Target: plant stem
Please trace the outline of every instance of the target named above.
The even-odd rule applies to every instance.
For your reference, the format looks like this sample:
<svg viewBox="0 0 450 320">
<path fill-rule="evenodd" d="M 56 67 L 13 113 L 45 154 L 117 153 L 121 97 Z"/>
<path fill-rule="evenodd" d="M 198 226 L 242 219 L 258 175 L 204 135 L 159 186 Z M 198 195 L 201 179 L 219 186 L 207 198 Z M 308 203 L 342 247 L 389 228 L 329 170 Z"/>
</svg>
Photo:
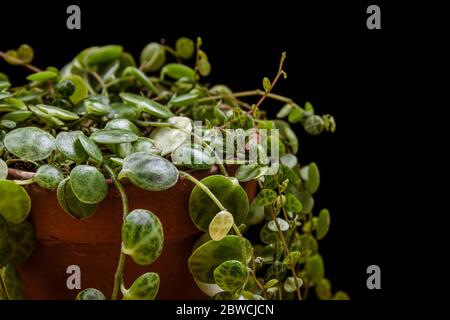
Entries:
<svg viewBox="0 0 450 320">
<path fill-rule="evenodd" d="M 227 95 L 221 95 L 211 96 L 199 99 L 197 102 L 199 103 L 228 98 L 230 99 L 242 97 L 258 96 L 262 96 L 266 95 L 266 97 L 275 100 L 282 102 L 289 103 L 293 103 L 292 99 L 289 98 L 284 96 L 272 93 L 268 93 L 267 96 L 264 91 L 257 89 L 256 90 L 252 90 L 239 92 Z"/>
<path fill-rule="evenodd" d="M 281 230 L 281 228 L 275 215 L 275 211 L 271 210 L 270 209 L 271 215 L 277 228 L 277 230 L 279 234 L 280 239 L 282 243 L 285 257 L 289 256 L 289 249 L 287 245 L 286 240 Z M 302 295 L 301 297 L 300 289 L 297 282 L 297 277 L 294 264 L 292 265 L 290 269 L 293 275 L 298 300 L 302 300 Z"/>
<path fill-rule="evenodd" d="M 113 289 L 111 297 L 111 300 L 117 300 L 118 294 L 120 288 L 123 284 L 123 275 L 125 264 L 125 255 L 121 250 L 115 276 Z M 126 192 L 122 184 L 118 181 L 114 172 L 109 166 L 105 164 L 104 167 L 107 171 L 111 178 L 115 186 L 119 192 L 122 200 L 123 219 L 124 221 L 129 211 L 128 198 Z"/>
<path fill-rule="evenodd" d="M 26 63 L 25 63 L 20 59 L 13 57 L 12 57 L 1 51 L 0 52 L 0 57 L 2 57 L 6 61 L 10 60 L 19 65 L 21 65 L 32 71 L 36 73 L 39 72 L 43 71 L 42 70 L 30 64 Z"/>
<path fill-rule="evenodd" d="M 252 248 L 251 247 L 252 265 L 252 275 L 257 285 L 261 290 L 262 294 L 265 299 L 267 299 L 267 295 L 264 287 L 258 279 L 256 275 L 256 263 L 254 253 L 254 249 Z"/>
</svg>

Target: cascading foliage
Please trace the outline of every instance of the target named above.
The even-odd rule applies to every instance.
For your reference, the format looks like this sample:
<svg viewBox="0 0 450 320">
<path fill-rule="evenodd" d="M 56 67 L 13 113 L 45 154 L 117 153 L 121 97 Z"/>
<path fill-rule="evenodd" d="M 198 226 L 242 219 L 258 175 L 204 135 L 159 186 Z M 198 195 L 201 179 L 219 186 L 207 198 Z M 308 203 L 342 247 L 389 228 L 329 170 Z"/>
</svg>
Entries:
<svg viewBox="0 0 450 320">
<path fill-rule="evenodd" d="M 200 39 L 195 42 L 187 38 L 179 38 L 174 48 L 158 43 L 150 43 L 142 51 L 139 63 L 119 45 L 86 48 L 60 70 L 54 67 L 40 69 L 32 64 L 34 52 L 27 44 L 0 54 L 6 62 L 29 69 L 28 84 L 12 88 L 6 74 L 0 74 L 0 299 L 23 299 L 24 285 L 16 267 L 28 258 L 36 243 L 35 229 L 27 219 L 32 205 L 24 186 L 35 183 L 44 188 L 56 191 L 60 207 L 75 219 L 89 219 L 108 194 L 107 178 L 111 179 L 121 196 L 123 213 L 122 244 L 111 299 L 118 299 L 120 290 L 123 299 L 155 299 L 161 282 L 157 273 L 144 273 L 127 289 L 124 284 L 125 255 L 129 255 L 136 264 L 148 266 L 158 259 L 164 244 L 164 228 L 156 215 L 145 208 L 129 211 L 127 193 L 121 182 L 126 179 L 143 190 L 158 191 L 169 189 L 181 179 L 186 179 L 195 184 L 189 202 L 189 211 L 193 222 L 204 234 L 198 241 L 187 264 L 199 287 L 215 299 L 305 299 L 313 287 L 319 299 L 348 299 L 343 291 L 333 293 L 330 282 L 325 278 L 323 261 L 318 251 L 318 241 L 327 235 L 331 216 L 326 208 L 315 213 L 313 196 L 319 188 L 319 170 L 314 162 L 303 166 L 297 161 L 298 138 L 289 124 L 301 124 L 308 134 L 314 135 L 335 130 L 334 118 L 329 115 L 318 116 L 308 101 L 303 108 L 290 99 L 272 92 L 279 79 L 287 76 L 283 69 L 284 53 L 274 79 L 263 78 L 262 89 L 233 93 L 226 85 L 204 85 L 201 79 L 209 75 L 211 66 Z M 266 148 L 243 141 L 245 153 L 256 147 L 259 161 L 253 162 L 235 158 L 219 159 L 213 147 L 225 143 L 227 128 L 242 132 L 253 128 L 279 130 L 279 135 L 268 135 L 267 139 L 277 139 L 281 158 L 278 166 L 269 165 Z M 269 119 L 260 107 L 268 99 L 284 105 L 277 114 L 277 119 Z M 240 183 L 254 180 L 259 184 L 258 196 L 250 203 Z M 94 288 L 87 288 L 78 294 L 78 300 L 106 299 L 105 294 Z M 27 179 L 17 180 L 8 179 L 9 168 L 34 172 Z M 213 174 L 199 181 L 191 173 L 198 170 L 210 170 Z M 238 166 L 235 177 L 228 176 L 230 165 Z M 194 130 L 194 120 L 203 122 L 198 131 Z M 245 234 L 258 235 L 246 239 Z M 255 104 L 247 102 L 257 97 Z"/>
</svg>

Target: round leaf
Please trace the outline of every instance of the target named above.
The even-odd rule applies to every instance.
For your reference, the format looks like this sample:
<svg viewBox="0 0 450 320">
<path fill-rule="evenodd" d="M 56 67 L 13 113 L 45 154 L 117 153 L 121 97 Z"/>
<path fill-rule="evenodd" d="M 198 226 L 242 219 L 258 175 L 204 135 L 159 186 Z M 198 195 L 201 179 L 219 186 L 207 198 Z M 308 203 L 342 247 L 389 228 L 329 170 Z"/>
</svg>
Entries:
<svg viewBox="0 0 450 320">
<path fill-rule="evenodd" d="M 283 287 L 286 292 L 291 293 L 295 292 L 297 290 L 297 286 L 299 288 L 303 285 L 303 281 L 302 279 L 297 277 L 296 280 L 296 282 L 294 277 L 287 277 L 283 285 Z"/>
<path fill-rule="evenodd" d="M 24 287 L 21 276 L 14 266 L 9 264 L 0 270 L 0 279 L 2 282 L 5 293 L 9 300 L 22 300 L 24 295 Z"/>
<path fill-rule="evenodd" d="M 245 284 L 247 277 L 247 269 L 245 265 L 241 262 L 237 260 L 228 260 L 223 263 L 214 270 L 214 279 L 217 285 L 226 291 L 233 292 L 241 288 Z"/>
<path fill-rule="evenodd" d="M 9 263 L 16 265 L 23 263 L 31 254 L 36 244 L 36 234 L 35 229 L 31 223 L 27 221 L 24 221 L 18 224 L 14 224 L 10 225 L 9 229 L 9 233 L 10 253 Z"/>
<path fill-rule="evenodd" d="M 135 185 L 145 190 L 156 191 L 166 190 L 176 184 L 178 180 L 178 171 L 174 165 L 169 161 L 161 157 L 142 152 L 137 152 L 125 158 L 122 169 L 119 175 L 119 178 L 126 177 Z"/>
<path fill-rule="evenodd" d="M 164 64 L 166 60 L 166 56 L 164 47 L 158 43 L 152 42 L 147 45 L 143 50 L 140 57 L 140 61 L 143 66 L 143 70 L 147 72 L 152 72 L 156 71 L 161 68 Z"/>
<path fill-rule="evenodd" d="M 150 211 L 142 209 L 136 209 L 129 213 L 125 219 L 122 229 L 122 233 L 123 245 L 122 249 L 123 253 L 131 256 L 134 262 L 140 265 L 149 265 L 155 261 L 160 255 L 162 251 L 164 242 L 163 229 L 160 220 Z"/>
<path fill-rule="evenodd" d="M 321 281 L 324 276 L 324 266 L 322 257 L 318 254 L 316 254 L 308 258 L 306 265 L 306 269 L 308 273 L 313 284 L 317 284 Z"/>
<path fill-rule="evenodd" d="M 138 140 L 132 143 L 133 151 L 136 152 L 142 152 L 154 155 L 160 155 L 162 150 L 162 148 L 158 143 L 153 140 L 149 138 L 143 137 L 139 137 Z"/>
<path fill-rule="evenodd" d="M 317 165 L 313 162 L 307 166 L 303 167 L 300 171 L 302 179 L 305 181 L 306 187 L 308 191 L 312 194 L 313 194 L 318 190 L 320 182 L 320 174 Z"/>
<path fill-rule="evenodd" d="M 114 119 L 110 121 L 105 125 L 105 129 L 121 129 L 131 131 L 137 135 L 141 137 L 142 133 L 138 127 L 133 123 L 130 121 L 126 119 Z"/>
<path fill-rule="evenodd" d="M 87 204 L 96 204 L 102 201 L 106 197 L 108 190 L 108 186 L 104 177 L 102 173 L 101 173 L 94 167 L 86 165 L 79 165 L 72 170 L 70 176 L 70 184 L 73 192 L 80 201 Z"/>
<path fill-rule="evenodd" d="M 122 46 L 116 45 L 106 45 L 108 46 L 103 46 L 98 48 L 94 48 L 88 52 L 87 53 L 84 57 L 84 63 L 87 65 L 97 64 L 119 58 L 123 50 Z"/>
<path fill-rule="evenodd" d="M 222 211 L 217 214 L 214 217 L 209 225 L 209 234 L 211 238 L 212 239 L 216 241 L 222 240 L 228 233 L 229 232 L 233 225 L 234 221 L 232 214 L 227 211 Z"/>
<path fill-rule="evenodd" d="M 225 177 L 221 175 L 214 175 L 205 178 L 201 181 L 217 198 L 228 211 L 233 215 L 235 223 L 238 225 L 244 223 L 247 217 L 249 206 L 247 195 L 243 188 L 240 185 L 237 179 L 230 177 Z M 199 186 L 195 186 L 191 194 L 189 204 L 189 209 L 192 220 L 197 227 L 207 233 L 209 225 L 216 214 L 220 209 L 215 203 Z"/>
<path fill-rule="evenodd" d="M 69 179 L 67 178 L 60 183 L 57 189 L 57 198 L 58 202 L 64 211 L 73 217 L 77 219 L 86 219 L 92 216 L 95 212 L 97 208 L 97 204 L 87 204 L 83 203 L 77 198 L 73 192 L 70 184 L 68 181 Z"/>
<path fill-rule="evenodd" d="M 50 80 L 55 78 L 59 75 L 55 72 L 51 71 L 43 71 L 35 73 L 34 73 L 28 76 L 27 75 L 27 80 L 31 81 L 42 82 Z"/>
<path fill-rule="evenodd" d="M 214 162 L 214 159 L 210 156 L 209 151 L 203 150 L 201 146 L 193 146 L 189 144 L 184 144 L 175 150 L 172 154 L 172 162 L 177 165 L 182 165 L 192 169 L 209 169 Z"/>
<path fill-rule="evenodd" d="M 168 75 L 170 77 L 176 79 L 186 78 L 192 81 L 195 79 L 195 71 L 191 68 L 185 65 L 177 63 L 169 63 L 162 68 L 161 73 L 162 76 Z"/>
<path fill-rule="evenodd" d="M 123 290 L 122 292 L 124 300 L 154 300 L 158 292 L 160 283 L 160 279 L 158 274 L 153 272 L 149 272 L 142 275 L 137 279 L 134 282 L 128 290 Z"/>
<path fill-rule="evenodd" d="M 320 211 L 319 216 L 317 221 L 316 234 L 317 239 L 320 240 L 324 238 L 328 232 L 330 224 L 330 215 L 328 209 L 324 209 Z"/>
<path fill-rule="evenodd" d="M 277 197 L 277 193 L 273 190 L 269 189 L 262 189 L 258 194 L 256 198 L 256 203 L 260 206 L 267 206 L 272 204 L 276 201 Z"/>
<path fill-rule="evenodd" d="M 7 134 L 4 139 L 4 144 L 8 151 L 16 156 L 26 160 L 36 161 L 43 160 L 49 157 L 52 152 L 55 148 L 55 140 L 53 136 L 47 132 L 35 127 L 25 127 L 23 128 L 15 129 Z"/>
<path fill-rule="evenodd" d="M 285 231 L 289 230 L 289 225 L 287 221 L 281 218 L 278 218 L 277 216 L 276 221 L 277 221 L 281 231 Z M 269 230 L 274 232 L 278 232 L 277 222 L 276 224 L 275 220 L 272 220 L 267 223 L 267 226 Z"/>
<path fill-rule="evenodd" d="M 195 49 L 195 45 L 193 41 L 191 39 L 184 37 L 177 39 L 175 46 L 176 51 L 177 55 L 184 59 L 188 59 L 192 57 L 194 53 Z"/>
<path fill-rule="evenodd" d="M 65 158 L 77 162 L 75 163 L 80 163 L 84 162 L 88 159 L 88 155 L 81 144 L 78 138 L 83 133 L 80 131 L 72 131 L 70 132 L 62 132 L 57 135 L 56 140 L 56 145 L 57 149 Z"/>
<path fill-rule="evenodd" d="M 264 278 L 266 282 L 272 279 L 276 279 L 280 281 L 281 281 L 286 277 L 287 269 L 285 265 L 284 265 L 279 261 L 275 261 L 267 270 Z"/>
<path fill-rule="evenodd" d="M 31 200 L 28 194 L 23 187 L 20 186 L 9 180 L 0 180 L 0 215 L 2 215 L 8 223 L 12 224 L 16 224 L 20 223 L 26 219 L 30 211 L 31 207 Z"/>
<path fill-rule="evenodd" d="M 161 155 L 164 156 L 171 153 L 191 138 L 188 132 L 192 132 L 192 120 L 186 117 L 173 117 L 168 120 L 168 123 L 173 125 L 185 129 L 181 130 L 175 128 L 161 127 L 154 130 L 150 136 L 154 141 L 161 145 L 162 149 Z"/>
<path fill-rule="evenodd" d="M 98 130 L 91 134 L 90 138 L 97 143 L 102 144 L 117 144 L 131 142 L 138 140 L 138 136 L 134 133 L 132 131 L 120 129 L 102 129 Z"/>
<path fill-rule="evenodd" d="M 57 168 L 53 166 L 49 165 L 44 165 L 39 167 L 35 174 L 34 179 L 38 185 L 44 188 L 53 190 L 57 188 L 60 183 L 64 178 L 64 176 L 62 172 Z"/>
<path fill-rule="evenodd" d="M 174 115 L 168 108 L 164 106 L 153 100 L 146 98 L 142 96 L 130 93 L 119 93 L 120 96 L 124 102 L 134 106 L 138 108 L 140 112 L 145 112 L 151 115 L 153 115 L 159 118 L 165 119 L 169 118 Z"/>
<path fill-rule="evenodd" d="M 99 290 L 94 288 L 89 288 L 82 291 L 76 296 L 76 300 L 106 300 L 106 298 L 104 294 Z"/>
<path fill-rule="evenodd" d="M 315 287 L 315 292 L 319 299 L 324 300 L 330 300 L 332 296 L 331 288 L 331 284 L 329 280 L 325 278 L 323 278 Z"/>
<path fill-rule="evenodd" d="M 94 160 L 98 162 L 102 162 L 103 160 L 103 156 L 101 151 L 97 145 L 89 138 L 84 135 L 85 134 L 80 134 L 78 138 L 82 146 L 88 155 Z"/>
<path fill-rule="evenodd" d="M 224 262 L 230 260 L 238 260 L 242 261 L 243 254 L 242 249 L 242 242 L 240 237 L 232 235 L 229 235 L 219 241 L 215 241 L 211 240 L 202 245 L 195 250 L 189 259 L 188 262 L 189 269 L 192 274 L 197 280 L 207 283 L 215 283 L 214 276 L 214 270 Z M 246 254 L 248 259 L 247 264 L 251 259 L 251 245 L 249 241 L 245 239 L 247 252 Z"/>
</svg>

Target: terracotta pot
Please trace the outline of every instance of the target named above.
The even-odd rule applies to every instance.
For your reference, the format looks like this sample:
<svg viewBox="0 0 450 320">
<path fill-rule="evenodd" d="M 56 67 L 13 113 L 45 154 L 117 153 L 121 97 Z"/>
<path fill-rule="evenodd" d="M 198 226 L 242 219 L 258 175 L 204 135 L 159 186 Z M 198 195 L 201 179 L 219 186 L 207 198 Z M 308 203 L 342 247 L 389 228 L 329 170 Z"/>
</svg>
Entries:
<svg viewBox="0 0 450 320">
<path fill-rule="evenodd" d="M 19 267 L 26 287 L 25 299 L 74 299 L 79 290 L 69 290 L 66 284 L 68 276 L 67 268 L 73 264 L 81 268 L 81 289 L 92 287 L 99 289 L 109 297 L 112 291 L 113 282 L 120 251 L 122 218 L 121 200 L 116 189 L 111 185 L 107 197 L 100 205 L 95 215 L 84 221 L 76 220 L 63 211 L 58 204 L 55 193 L 33 184 L 26 188 L 33 202 L 30 217 L 36 228 L 38 241 L 35 249 L 27 261 Z M 188 209 L 189 196 L 194 185 L 187 180 L 181 180 L 169 190 L 158 192 L 145 191 L 130 184 L 125 185 L 129 199 L 130 209 L 142 208 L 150 210 L 158 216 L 162 223 L 164 230 L 165 241 L 162 253 L 158 260 L 148 267 L 139 267 L 127 256 L 124 277 L 127 287 L 141 274 L 150 271 L 160 274 L 161 284 L 157 299 L 203 299 L 208 298 L 197 287 L 188 269 L 187 262 L 195 242 L 202 233 L 192 223 Z M 257 188 L 255 183 L 242 184 L 250 199 L 254 198 Z M 10 178 L 17 178 L 18 174 L 25 178 L 32 174 L 10 170 Z M 200 179 L 208 175 L 208 172 L 198 172 L 193 175 Z"/>
</svg>

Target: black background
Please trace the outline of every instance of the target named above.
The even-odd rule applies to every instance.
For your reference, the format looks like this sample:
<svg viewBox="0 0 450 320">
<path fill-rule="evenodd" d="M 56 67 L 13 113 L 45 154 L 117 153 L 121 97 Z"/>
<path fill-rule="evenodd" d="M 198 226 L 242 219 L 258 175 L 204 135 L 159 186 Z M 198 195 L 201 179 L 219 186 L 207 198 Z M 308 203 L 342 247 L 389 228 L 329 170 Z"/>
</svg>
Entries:
<svg viewBox="0 0 450 320">
<path fill-rule="evenodd" d="M 412 200 L 408 190 L 414 186 L 416 166 L 407 155 L 417 141 L 413 136 L 410 117 L 413 105 L 409 103 L 417 69 L 417 30 L 404 22 L 411 16 L 406 7 L 396 8 L 377 1 L 382 10 L 382 30 L 366 29 L 366 8 L 370 3 L 327 3 L 301 4 L 284 1 L 263 2 L 201 1 L 158 3 L 154 1 L 91 2 L 75 0 L 69 3 L 61 1 L 3 3 L 0 9 L 0 50 L 5 51 L 28 42 L 35 50 L 35 65 L 42 67 L 49 65 L 61 67 L 82 49 L 93 45 L 120 44 L 137 58 L 142 48 L 149 42 L 164 39 L 172 45 L 179 36 L 202 37 L 213 68 L 212 74 L 207 80 L 212 83 L 226 83 L 235 91 L 260 87 L 263 76 L 273 77 L 282 51 L 287 51 L 286 70 L 289 78 L 280 82 L 275 91 L 290 96 L 300 104 L 310 100 L 318 113 L 332 113 L 337 121 L 337 133 L 310 137 L 299 128 L 300 149 L 299 156 L 302 163 L 315 161 L 321 170 L 322 181 L 318 196 L 317 208 L 328 207 L 333 215 L 330 233 L 320 245 L 326 264 L 326 275 L 332 280 L 333 288 L 346 290 L 354 300 L 384 299 L 417 297 L 419 293 L 416 281 L 416 257 L 421 254 L 417 247 L 418 208 L 410 205 Z M 380 265 L 382 273 L 382 289 L 370 291 L 366 287 L 366 267 L 372 264 Z M 67 4 L 79 4 L 81 8 L 82 30 L 66 30 Z M 28 71 L 0 62 L 0 71 L 8 73 L 16 85 L 23 81 Z M 267 110 L 276 110 L 280 105 L 268 102 L 263 107 Z"/>
</svg>

